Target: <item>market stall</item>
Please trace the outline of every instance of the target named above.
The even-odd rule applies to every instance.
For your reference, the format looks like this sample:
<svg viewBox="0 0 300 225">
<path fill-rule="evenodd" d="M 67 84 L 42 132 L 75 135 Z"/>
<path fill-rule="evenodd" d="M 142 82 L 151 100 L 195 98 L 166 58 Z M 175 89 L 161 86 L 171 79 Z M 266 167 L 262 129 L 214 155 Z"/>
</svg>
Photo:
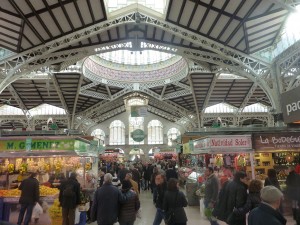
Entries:
<svg viewBox="0 0 300 225">
<path fill-rule="evenodd" d="M 205 165 L 219 168 L 223 166 L 234 168 L 236 170 L 242 170 L 246 171 L 246 166 L 249 165 L 251 169 L 251 174 L 253 179 L 255 176 L 254 170 L 253 153 L 251 135 L 221 135 L 219 136 L 210 136 L 200 139 L 194 141 L 194 147 L 193 154 L 205 154 Z"/>
<path fill-rule="evenodd" d="M 177 154 L 175 150 L 176 149 L 171 148 L 168 148 L 164 149 L 156 149 L 154 153 L 154 157 L 155 161 L 177 161 Z"/>
<path fill-rule="evenodd" d="M 2 220 L 10 221 L 10 212 L 16 210 L 13 206 L 17 204 L 19 199 L 20 193 L 17 188 L 21 181 L 28 177 L 31 172 L 37 172 L 40 185 L 41 200 L 48 203 L 52 204 L 57 196 L 58 192 L 57 188 L 60 184 L 60 180 L 65 179 L 72 172 L 78 173 L 78 180 L 83 188 L 85 187 L 85 177 L 87 172 L 97 174 L 98 168 L 97 158 L 98 154 L 98 150 L 97 145 L 95 145 L 88 140 L 79 137 L 67 136 L 56 136 L 48 137 L 43 136 L 41 137 L 20 137 L 0 138 L 0 167 L 2 183 L 2 189 L 5 189 L 0 194 L 3 204 Z"/>
<path fill-rule="evenodd" d="M 104 150 L 103 154 L 100 155 L 100 159 L 102 163 L 113 163 L 115 162 L 120 163 L 124 162 L 124 150 L 123 150 L 120 148 L 109 148 Z"/>
<path fill-rule="evenodd" d="M 295 166 L 300 164 L 300 132 L 289 132 L 287 133 L 271 133 L 253 134 L 253 145 L 255 152 L 255 161 L 256 165 L 255 170 L 259 173 L 263 174 L 267 174 L 268 169 L 274 168 L 277 172 L 277 176 L 284 190 L 288 167 Z"/>
<path fill-rule="evenodd" d="M 135 161 L 139 161 L 145 158 L 145 155 L 143 150 L 139 148 L 134 148 L 130 150 L 129 155 L 129 161 L 133 162 Z"/>
</svg>

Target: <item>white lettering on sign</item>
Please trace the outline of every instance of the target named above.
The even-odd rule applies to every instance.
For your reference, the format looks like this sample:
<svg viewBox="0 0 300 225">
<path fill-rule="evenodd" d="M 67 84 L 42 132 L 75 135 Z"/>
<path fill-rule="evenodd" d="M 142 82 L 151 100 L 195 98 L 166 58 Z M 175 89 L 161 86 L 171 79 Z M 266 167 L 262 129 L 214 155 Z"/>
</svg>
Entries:
<svg viewBox="0 0 300 225">
<path fill-rule="evenodd" d="M 204 139 L 195 141 L 194 144 L 194 150 L 202 151 L 204 150 L 223 149 L 228 149 L 228 151 L 229 151 L 233 149 L 252 149 L 252 144 L 251 137 L 249 136 L 234 136 L 222 137 L 218 136 L 220 137 L 208 137 Z"/>
<path fill-rule="evenodd" d="M 296 112 L 294 111 L 300 110 L 300 99 L 299 101 L 291 103 L 286 105 L 287 115 L 290 115 L 291 112 Z"/>
</svg>

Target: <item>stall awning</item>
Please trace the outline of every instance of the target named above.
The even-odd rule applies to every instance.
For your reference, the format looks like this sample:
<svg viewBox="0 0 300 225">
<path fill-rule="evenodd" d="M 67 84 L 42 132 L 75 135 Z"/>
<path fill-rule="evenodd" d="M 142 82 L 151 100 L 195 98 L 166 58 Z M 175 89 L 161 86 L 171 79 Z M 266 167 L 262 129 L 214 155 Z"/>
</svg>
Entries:
<svg viewBox="0 0 300 225">
<path fill-rule="evenodd" d="M 194 141 L 194 149 L 192 153 L 193 154 L 217 153 L 229 153 L 248 152 L 252 151 L 252 144 L 251 135 L 222 135 L 218 136 L 209 136 L 201 139 L 195 140 Z"/>
</svg>

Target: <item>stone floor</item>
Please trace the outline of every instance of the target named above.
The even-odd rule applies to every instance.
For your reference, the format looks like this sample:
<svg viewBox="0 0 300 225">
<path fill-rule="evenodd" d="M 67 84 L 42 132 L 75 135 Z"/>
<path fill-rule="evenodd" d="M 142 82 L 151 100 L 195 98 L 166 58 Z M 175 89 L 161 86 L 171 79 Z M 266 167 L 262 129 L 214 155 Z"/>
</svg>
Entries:
<svg viewBox="0 0 300 225">
<path fill-rule="evenodd" d="M 150 191 L 143 191 L 140 196 L 141 202 L 141 210 L 142 218 L 136 220 L 135 225 L 152 225 L 155 213 L 155 208 L 152 202 L 152 196 Z M 208 225 L 210 224 L 206 219 L 201 216 L 199 206 L 189 206 L 185 208 L 185 209 L 188 219 L 188 225 Z M 32 225 L 53 225 L 61 225 L 59 224 L 55 224 L 51 223 L 49 216 L 45 213 L 41 217 L 38 222 L 39 223 L 32 223 Z M 16 223 L 18 212 L 17 210 L 11 212 L 10 221 L 10 222 L 15 223 Z M 287 216 L 285 217 L 289 220 L 288 221 L 287 225 L 293 225 L 296 223 L 292 220 L 291 216 Z M 90 223 L 90 225 L 97 225 L 96 221 L 95 223 Z M 220 225 L 224 225 L 227 223 L 220 222 Z M 163 221 L 161 224 L 164 225 Z"/>
</svg>

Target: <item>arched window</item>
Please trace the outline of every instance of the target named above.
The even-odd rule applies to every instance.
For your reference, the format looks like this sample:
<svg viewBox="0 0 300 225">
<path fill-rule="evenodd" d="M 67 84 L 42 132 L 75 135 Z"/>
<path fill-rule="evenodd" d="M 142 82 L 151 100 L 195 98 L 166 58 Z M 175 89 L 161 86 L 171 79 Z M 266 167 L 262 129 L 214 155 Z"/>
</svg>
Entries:
<svg viewBox="0 0 300 225">
<path fill-rule="evenodd" d="M 176 128 L 173 128 L 169 129 L 167 133 L 168 141 L 168 145 L 169 145 L 171 146 L 173 142 L 174 141 L 178 138 L 177 137 L 181 135 L 180 131 Z"/>
<path fill-rule="evenodd" d="M 99 129 L 95 129 L 91 134 L 91 136 L 93 136 L 97 139 L 95 140 L 99 140 L 101 145 L 105 144 L 105 134 L 103 130 Z"/>
<path fill-rule="evenodd" d="M 163 144 L 163 127 L 162 123 L 158 120 L 153 120 L 148 123 L 148 144 Z"/>
<path fill-rule="evenodd" d="M 112 145 L 125 145 L 125 126 L 123 122 L 119 120 L 114 120 L 110 125 L 110 133 L 109 144 Z"/>
</svg>

